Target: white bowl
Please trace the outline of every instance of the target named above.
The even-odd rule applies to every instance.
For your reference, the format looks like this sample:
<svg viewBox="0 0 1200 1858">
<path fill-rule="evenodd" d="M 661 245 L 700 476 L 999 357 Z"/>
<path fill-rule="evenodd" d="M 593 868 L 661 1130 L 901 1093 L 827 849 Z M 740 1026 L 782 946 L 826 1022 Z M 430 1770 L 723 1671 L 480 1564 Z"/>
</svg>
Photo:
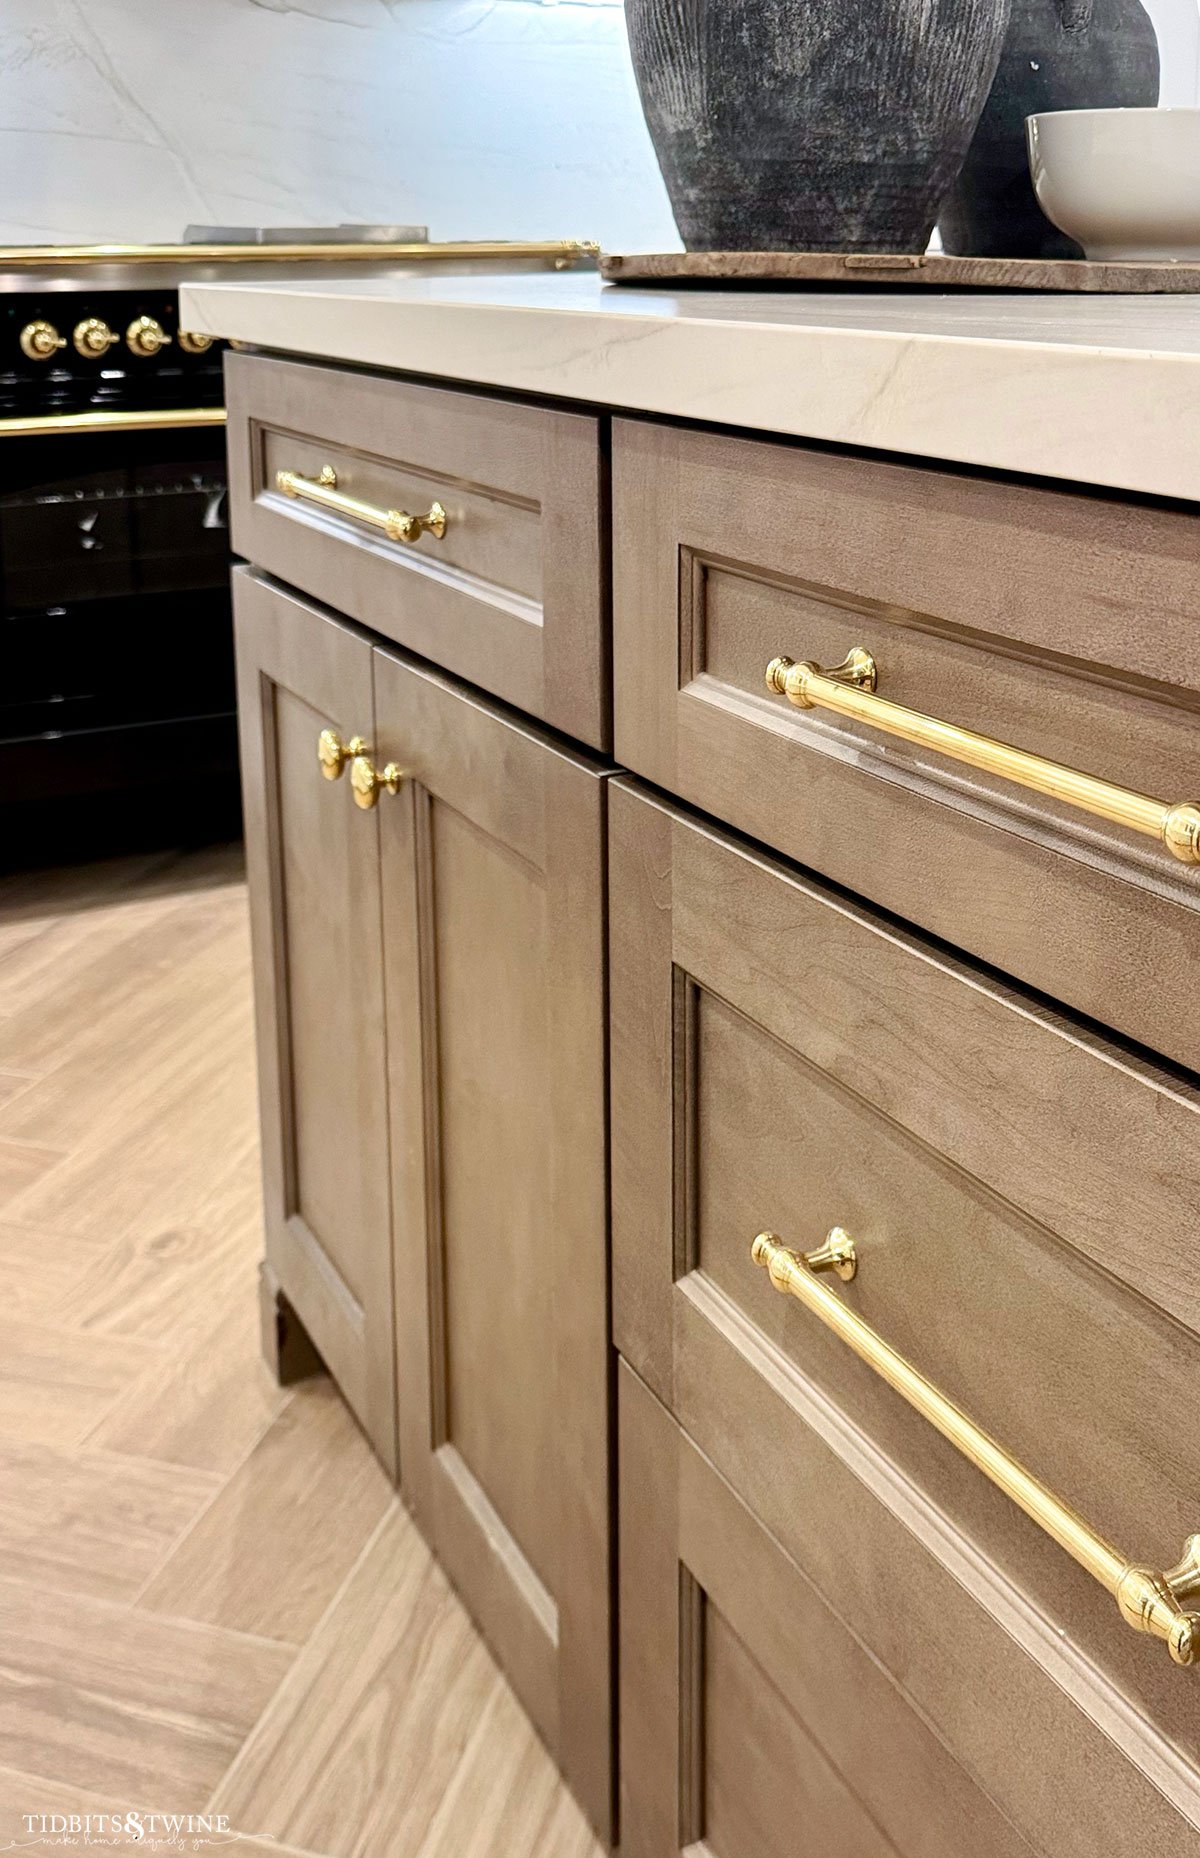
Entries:
<svg viewBox="0 0 1200 1858">
<path fill-rule="evenodd" d="M 1051 222 L 1081 244 L 1090 260 L 1200 260 L 1200 108 L 1064 110 L 1030 116 L 1026 124 L 1031 175 L 1038 203 Z"/>
</svg>

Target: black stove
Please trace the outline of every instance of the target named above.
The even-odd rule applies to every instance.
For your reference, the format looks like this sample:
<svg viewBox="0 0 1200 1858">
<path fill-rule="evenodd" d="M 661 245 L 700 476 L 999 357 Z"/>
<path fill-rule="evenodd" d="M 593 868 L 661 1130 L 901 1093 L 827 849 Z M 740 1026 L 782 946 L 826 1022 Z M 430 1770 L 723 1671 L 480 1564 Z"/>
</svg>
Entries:
<svg viewBox="0 0 1200 1858">
<path fill-rule="evenodd" d="M 132 288 L 95 288 L 84 274 L 76 283 L 8 277 L 0 283 L 0 592 L 0 863 L 68 857 L 89 850 L 238 830 L 236 733 L 220 345 L 179 328 L 178 291 L 159 282 Z"/>
</svg>

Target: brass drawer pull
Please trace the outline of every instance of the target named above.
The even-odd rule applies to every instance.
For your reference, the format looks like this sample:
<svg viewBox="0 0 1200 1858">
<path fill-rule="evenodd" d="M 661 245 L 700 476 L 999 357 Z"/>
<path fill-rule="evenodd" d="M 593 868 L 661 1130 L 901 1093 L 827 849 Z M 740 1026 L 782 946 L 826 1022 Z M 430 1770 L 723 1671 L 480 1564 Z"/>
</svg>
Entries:
<svg viewBox="0 0 1200 1858">
<path fill-rule="evenodd" d="M 357 735 L 352 736 L 348 743 L 343 743 L 337 731 L 331 728 L 325 728 L 319 734 L 317 748 L 318 764 L 325 778 L 331 780 L 339 779 L 346 765 L 365 752 L 368 747 L 365 739 Z"/>
<path fill-rule="evenodd" d="M 315 479 L 290 470 L 278 470 L 274 479 L 277 490 L 290 497 L 313 504 L 383 532 L 393 541 L 414 543 L 426 532 L 441 540 L 446 531 L 448 519 L 443 505 L 435 499 L 423 516 L 372 505 L 337 489 L 337 472 L 326 464 Z"/>
<path fill-rule="evenodd" d="M 818 1270 L 838 1269 L 830 1248 L 844 1266 L 854 1262 L 853 1242 L 836 1227 L 820 1251 L 806 1256 L 790 1251 L 772 1232 L 759 1233 L 752 1245 L 753 1261 L 766 1269 L 776 1290 L 797 1298 L 1087 1571 L 1113 1595 L 1126 1625 L 1165 1641 L 1176 1664 L 1189 1666 L 1200 1654 L 1200 1614 L 1187 1611 L 1184 1603 L 1200 1596 L 1200 1534 L 1189 1537 L 1178 1567 L 1162 1572 L 1131 1564 L 884 1340 L 817 1277 Z"/>
<path fill-rule="evenodd" d="M 1119 825 L 1160 840 L 1177 860 L 1200 864 L 1200 804 L 1162 802 L 876 696 L 877 670 L 874 658 L 863 648 L 856 646 L 840 665 L 825 670 L 810 662 L 797 663 L 786 657 L 773 658 L 766 672 L 767 687 L 800 708 L 825 708 L 1074 806 Z"/>
</svg>

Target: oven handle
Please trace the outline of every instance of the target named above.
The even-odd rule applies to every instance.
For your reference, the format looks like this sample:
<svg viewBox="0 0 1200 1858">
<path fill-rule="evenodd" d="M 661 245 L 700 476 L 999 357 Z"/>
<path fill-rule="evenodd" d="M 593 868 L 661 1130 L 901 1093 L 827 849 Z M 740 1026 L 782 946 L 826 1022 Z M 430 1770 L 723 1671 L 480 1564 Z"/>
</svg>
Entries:
<svg viewBox="0 0 1200 1858">
<path fill-rule="evenodd" d="M 154 409 L 98 411 L 0 418 L 0 437 L 84 434 L 91 432 L 146 431 L 220 426 L 226 423 L 225 407 L 194 407 Z"/>
</svg>

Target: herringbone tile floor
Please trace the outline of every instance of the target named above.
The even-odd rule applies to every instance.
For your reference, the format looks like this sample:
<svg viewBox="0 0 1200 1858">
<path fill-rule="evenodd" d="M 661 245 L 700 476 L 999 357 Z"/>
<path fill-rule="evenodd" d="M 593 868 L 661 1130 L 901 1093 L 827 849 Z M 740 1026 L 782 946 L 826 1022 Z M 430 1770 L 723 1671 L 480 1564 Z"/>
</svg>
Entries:
<svg viewBox="0 0 1200 1858">
<path fill-rule="evenodd" d="M 543 1749 L 328 1380 L 281 1392 L 259 1361 L 254 1280 L 261 1244 L 246 900 L 237 850 L 147 857 L 0 881 L 0 1850 L 31 1838 L 23 1815 L 223 1812 L 238 1836 L 221 1849 L 295 1851 L 345 1858 L 584 1858 L 598 1851 Z"/>
</svg>

